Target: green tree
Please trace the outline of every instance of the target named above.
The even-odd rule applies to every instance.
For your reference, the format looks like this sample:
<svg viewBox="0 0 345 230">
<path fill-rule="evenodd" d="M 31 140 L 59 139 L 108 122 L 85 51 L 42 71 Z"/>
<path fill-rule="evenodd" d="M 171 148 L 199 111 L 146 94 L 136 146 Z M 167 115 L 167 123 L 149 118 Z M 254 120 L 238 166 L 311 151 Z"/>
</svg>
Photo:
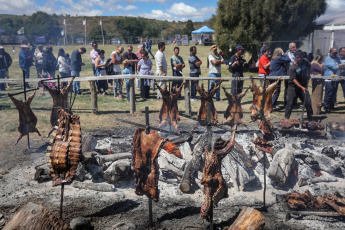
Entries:
<svg viewBox="0 0 345 230">
<path fill-rule="evenodd" d="M 15 33 L 13 25 L 13 20 L 9 18 L 5 17 L 7 18 L 4 18 L 0 19 L 0 28 L 4 30 L 5 30 L 5 34 L 10 35 Z"/>
<path fill-rule="evenodd" d="M 183 30 L 183 33 L 190 36 L 193 30 L 194 31 L 195 29 L 193 23 L 191 20 L 188 20 Z"/>
<path fill-rule="evenodd" d="M 89 33 L 89 36 L 93 38 L 94 39 L 99 40 L 97 39 L 102 39 L 102 33 L 101 28 L 98 24 L 97 26 L 93 27 Z M 103 29 L 103 35 L 106 36 L 106 32 L 104 28 Z"/>
<path fill-rule="evenodd" d="M 227 51 L 229 47 L 240 43 L 250 52 L 255 55 L 262 41 L 276 41 L 278 40 L 291 41 L 299 39 L 307 35 L 315 28 L 314 20 L 325 12 L 326 8 L 326 4 L 325 0 L 219 0 L 215 24 L 216 34 L 216 39 L 218 44 L 222 50 Z M 285 43 L 282 48 L 287 48 L 288 43 Z"/>
<path fill-rule="evenodd" d="M 131 17 L 126 17 L 124 18 L 118 19 L 114 21 L 114 25 L 115 25 L 118 31 L 124 38 L 135 37 L 141 36 L 143 32 L 143 25 L 142 20 L 137 18 Z"/>
</svg>

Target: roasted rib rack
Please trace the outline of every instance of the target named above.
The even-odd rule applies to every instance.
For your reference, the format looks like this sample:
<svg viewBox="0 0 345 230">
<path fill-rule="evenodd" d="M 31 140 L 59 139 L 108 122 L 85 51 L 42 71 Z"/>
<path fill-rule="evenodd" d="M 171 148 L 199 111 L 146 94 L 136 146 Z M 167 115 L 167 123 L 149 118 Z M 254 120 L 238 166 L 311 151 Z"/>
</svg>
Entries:
<svg viewBox="0 0 345 230">
<path fill-rule="evenodd" d="M 65 183 L 70 183 L 74 178 L 79 161 L 81 152 L 81 146 L 82 144 L 81 139 L 80 116 L 70 114 L 61 109 L 59 112 L 59 125 L 57 129 L 56 135 L 50 141 L 52 145 L 48 147 L 47 157 L 49 155 L 48 161 L 50 164 L 49 166 L 51 169 L 50 173 L 53 181 L 53 187 Z"/>
</svg>

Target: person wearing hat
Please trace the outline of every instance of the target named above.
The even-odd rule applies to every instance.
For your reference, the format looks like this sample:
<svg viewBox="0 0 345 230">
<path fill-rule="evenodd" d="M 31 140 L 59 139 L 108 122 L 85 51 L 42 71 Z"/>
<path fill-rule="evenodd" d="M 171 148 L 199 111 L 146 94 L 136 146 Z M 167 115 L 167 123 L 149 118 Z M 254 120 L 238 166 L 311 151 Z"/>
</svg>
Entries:
<svg viewBox="0 0 345 230">
<path fill-rule="evenodd" d="M 30 68 L 33 64 L 34 48 L 35 50 L 34 46 L 31 51 L 29 48 L 29 45 L 23 44 L 22 46 L 21 44 L 21 49 L 19 53 L 19 64 L 20 68 L 24 71 L 25 77 L 25 78 L 29 78 L 30 76 Z M 28 83 L 26 83 L 26 88 L 30 88 L 30 87 Z"/>
<path fill-rule="evenodd" d="M 245 61 L 242 57 L 243 54 L 245 49 L 240 45 L 237 45 L 235 48 L 236 53 L 230 58 L 229 63 L 229 70 L 232 74 L 233 77 L 243 77 L 243 66 L 245 62 Z M 235 80 L 232 80 L 231 85 L 231 94 L 236 95 L 241 93 L 242 92 L 243 84 L 243 80 L 239 81 Z"/>
<path fill-rule="evenodd" d="M 331 48 L 329 52 L 329 56 L 325 58 L 324 65 L 324 76 L 330 76 L 335 75 L 337 71 L 341 68 L 341 69 L 345 67 L 345 64 L 341 62 L 341 60 L 338 56 L 338 51 L 335 47 Z M 324 105 L 324 109 L 326 113 L 328 113 L 333 109 L 334 109 L 335 96 L 337 92 L 336 93 L 335 86 L 335 80 L 334 82 L 330 80 L 325 80 L 325 88 Z"/>
<path fill-rule="evenodd" d="M 208 57 L 208 63 L 207 67 L 209 68 L 209 77 L 214 78 L 220 78 L 221 76 L 221 64 L 224 64 L 225 62 L 223 58 L 217 51 L 217 47 L 216 45 L 212 45 L 210 51 L 210 53 Z M 219 88 L 216 93 L 216 100 L 219 101 L 220 101 L 220 88 Z M 210 90 L 213 82 L 215 85 L 220 83 L 220 81 L 212 80 L 210 82 Z"/>
<path fill-rule="evenodd" d="M 0 46 L 0 79 L 5 79 L 6 75 L 8 71 L 8 69 L 11 65 L 12 63 L 12 59 L 10 55 L 6 52 L 5 51 L 3 46 Z M 5 83 L 0 83 L 0 90 L 5 90 Z"/>
</svg>

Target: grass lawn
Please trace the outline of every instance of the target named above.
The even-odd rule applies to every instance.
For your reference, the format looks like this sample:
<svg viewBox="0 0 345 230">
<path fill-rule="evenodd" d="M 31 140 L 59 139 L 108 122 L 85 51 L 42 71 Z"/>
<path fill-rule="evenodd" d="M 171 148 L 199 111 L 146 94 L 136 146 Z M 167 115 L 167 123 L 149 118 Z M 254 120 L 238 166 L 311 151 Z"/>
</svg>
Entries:
<svg viewBox="0 0 345 230">
<path fill-rule="evenodd" d="M 98 97 L 98 104 L 99 114 L 93 114 L 89 111 L 76 111 L 81 117 L 82 126 L 83 130 L 105 129 L 124 124 L 115 122 L 115 117 L 120 117 L 136 121 L 144 124 L 144 117 L 142 113 L 145 109 L 145 106 L 149 106 L 150 110 L 156 112 L 157 114 L 153 114 L 151 120 L 153 126 L 158 124 L 158 112 L 161 106 L 161 101 L 155 100 L 155 93 L 151 91 L 151 99 L 146 101 L 140 100 L 140 92 L 136 91 L 137 98 L 136 109 L 137 111 L 132 117 L 129 113 L 129 105 L 126 98 L 120 101 L 114 99 L 113 94 L 109 94 L 103 97 Z M 2 130 L 0 137 L 0 141 L 7 140 L 4 142 L 14 143 L 18 133 L 17 129 L 18 123 L 18 113 L 12 102 L 7 95 L 7 93 L 14 93 L 22 90 L 22 84 L 10 84 L 11 88 L 4 91 L 0 91 L 0 123 Z M 52 104 L 52 100 L 48 93 L 46 96 L 40 96 L 41 89 L 36 94 L 31 106 L 38 119 L 37 127 L 40 131 L 42 135 L 46 135 L 50 128 L 50 108 Z M 84 109 L 91 108 L 90 99 L 89 82 L 81 82 L 82 95 L 78 95 L 73 108 L 76 109 Z M 13 63 L 9 71 L 10 78 L 21 78 L 22 74 L 18 62 L 19 47 L 16 47 L 16 53 L 12 54 L 12 46 L 5 46 L 5 50 L 10 53 L 13 59 Z M 201 59 L 203 63 L 201 67 L 202 76 L 207 76 L 208 72 L 206 65 L 206 58 L 209 53 L 210 47 L 201 46 L 197 46 L 198 51 L 197 56 Z M 83 61 L 86 65 L 82 68 L 81 76 L 92 76 L 91 60 L 89 54 L 92 48 L 89 44 L 86 48 L 88 52 L 82 56 Z M 247 94 L 242 100 L 244 113 L 244 121 L 249 122 L 250 107 L 252 98 L 252 94 L 249 90 Z M 186 76 L 189 76 L 189 68 L 188 59 L 190 46 L 180 46 L 180 54 L 186 63 L 186 67 L 183 71 Z M 345 107 L 341 89 L 338 92 L 338 100 L 340 103 L 340 108 L 335 115 L 339 118 L 344 120 L 344 113 Z M 223 100 L 215 103 L 216 108 L 219 114 L 219 121 L 224 121 L 223 114 L 227 106 L 227 101 Z M 170 58 L 173 54 L 173 46 L 166 45 L 165 55 L 168 62 L 168 75 L 172 75 L 170 64 Z M 109 57 L 115 46 L 107 45 L 105 46 L 99 45 L 99 48 L 105 50 L 106 57 Z M 284 116 L 284 109 L 273 113 L 273 121 L 277 121 Z M 193 118 L 196 118 L 196 114 L 200 105 L 200 101 L 192 102 Z M 222 76 L 231 78 L 231 75 L 224 64 L 222 68 Z M 180 112 L 183 116 L 185 110 L 183 97 L 178 104 Z M 78 46 L 63 47 L 67 53 L 71 54 Z M 37 78 L 35 67 L 31 67 L 30 78 Z M 230 90 L 230 82 L 223 82 L 223 85 Z M 56 57 L 59 47 L 55 46 L 53 52 Z M 152 51 L 154 55 L 157 50 L 157 45 L 154 45 Z M 245 81 L 245 87 L 250 86 L 250 81 Z M 221 99 L 225 98 L 223 90 L 221 90 Z M 280 102 L 283 102 L 283 93 L 280 94 Z M 245 73 L 245 76 L 258 75 L 250 73 Z M 295 112 L 291 117 L 297 117 L 299 113 Z M 153 69 L 155 72 L 155 60 L 152 60 L 154 65 Z M 17 96 L 17 98 L 24 98 L 22 94 Z M 32 134 L 33 138 L 37 138 L 37 134 Z M 138 50 L 134 45 L 134 53 Z M 126 92 L 124 85 L 123 92 Z M 181 122 L 185 122 L 183 117 Z M 31 84 L 32 87 L 37 84 Z M 205 85 L 208 82 L 204 81 Z M 126 51 L 127 47 L 124 45 Z"/>
</svg>

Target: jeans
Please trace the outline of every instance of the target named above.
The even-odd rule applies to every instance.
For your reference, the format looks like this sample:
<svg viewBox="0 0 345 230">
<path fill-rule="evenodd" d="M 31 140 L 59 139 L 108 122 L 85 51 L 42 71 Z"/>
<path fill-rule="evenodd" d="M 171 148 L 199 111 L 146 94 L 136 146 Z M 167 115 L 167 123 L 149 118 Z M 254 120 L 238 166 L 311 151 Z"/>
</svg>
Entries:
<svg viewBox="0 0 345 230">
<path fill-rule="evenodd" d="M 92 64 L 92 67 L 94 76 L 97 76 L 97 69 L 95 68 L 95 64 Z"/>
<path fill-rule="evenodd" d="M 0 72 L 0 79 L 5 79 L 6 73 L 6 69 L 1 69 Z M 0 83 L 0 90 L 5 90 L 5 83 Z"/>
<path fill-rule="evenodd" d="M 334 83 L 333 82 L 334 89 L 333 94 L 334 92 L 334 101 L 336 104 L 337 100 L 337 96 L 338 86 L 340 84 L 342 88 L 343 92 L 344 99 L 345 97 L 345 80 L 336 80 L 338 81 L 333 81 Z"/>
<path fill-rule="evenodd" d="M 152 57 L 153 60 L 154 58 L 154 56 L 151 51 L 151 47 L 148 47 L 147 49 L 147 53 L 151 55 Z"/>
<path fill-rule="evenodd" d="M 276 87 L 276 90 L 273 96 L 272 101 L 272 105 L 274 108 L 277 104 L 278 99 L 280 94 L 281 88 L 281 81 L 279 81 Z"/>
<path fill-rule="evenodd" d="M 25 79 L 29 78 L 30 76 L 30 68 L 24 68 L 26 69 L 22 69 L 25 73 Z M 25 83 L 26 87 L 26 88 L 30 88 L 29 84 L 27 82 Z"/>
<path fill-rule="evenodd" d="M 192 99 L 196 99 L 196 83 L 200 82 L 198 80 L 194 82 L 193 80 L 189 82 L 191 82 L 191 90 L 190 88 L 191 92 L 191 97 Z M 199 74 L 190 74 L 190 77 L 199 77 Z"/>
<path fill-rule="evenodd" d="M 242 93 L 243 85 L 243 80 L 232 80 L 231 83 L 231 94 L 236 95 Z M 233 78 L 238 78 L 243 77 L 243 74 L 239 73 L 233 73 Z"/>
<path fill-rule="evenodd" d="M 209 73 L 209 77 L 214 78 L 221 78 L 221 73 Z M 210 86 L 209 90 L 210 90 L 212 86 L 212 82 L 216 88 L 217 84 L 221 83 L 220 82 L 219 80 L 211 80 L 210 82 Z M 219 101 L 220 99 L 220 88 L 219 88 L 216 93 L 216 100 Z"/>
<path fill-rule="evenodd" d="M 115 81 L 113 88 L 114 92 L 114 96 L 116 97 L 120 95 L 122 96 L 122 79 L 114 79 L 114 83 Z M 120 72 L 115 72 L 114 75 L 120 75 Z"/>
<path fill-rule="evenodd" d="M 292 87 L 288 86 L 286 100 L 287 98 L 287 101 L 285 109 L 285 118 L 288 118 L 289 120 L 292 111 L 292 107 L 293 105 L 294 99 L 298 97 L 303 103 L 304 101 L 304 99 L 306 99 L 305 103 L 305 107 L 307 112 L 308 119 L 310 120 L 312 117 L 313 113 L 312 108 L 310 95 L 309 94 L 305 95 L 305 94 L 300 88 Z"/>
<path fill-rule="evenodd" d="M 334 109 L 334 92 L 333 94 L 334 88 L 334 83 L 331 81 L 325 81 L 325 87 L 324 104 L 324 109 L 327 110 Z"/>
<path fill-rule="evenodd" d="M 126 81 L 126 85 L 127 97 L 127 101 L 130 102 L 130 81 Z"/>
<path fill-rule="evenodd" d="M 73 81 L 73 91 L 74 93 L 78 93 L 79 95 L 80 91 L 80 82 Z M 79 77 L 80 76 L 80 72 L 76 71 L 71 70 L 73 71 L 71 71 L 71 76 Z"/>
</svg>

